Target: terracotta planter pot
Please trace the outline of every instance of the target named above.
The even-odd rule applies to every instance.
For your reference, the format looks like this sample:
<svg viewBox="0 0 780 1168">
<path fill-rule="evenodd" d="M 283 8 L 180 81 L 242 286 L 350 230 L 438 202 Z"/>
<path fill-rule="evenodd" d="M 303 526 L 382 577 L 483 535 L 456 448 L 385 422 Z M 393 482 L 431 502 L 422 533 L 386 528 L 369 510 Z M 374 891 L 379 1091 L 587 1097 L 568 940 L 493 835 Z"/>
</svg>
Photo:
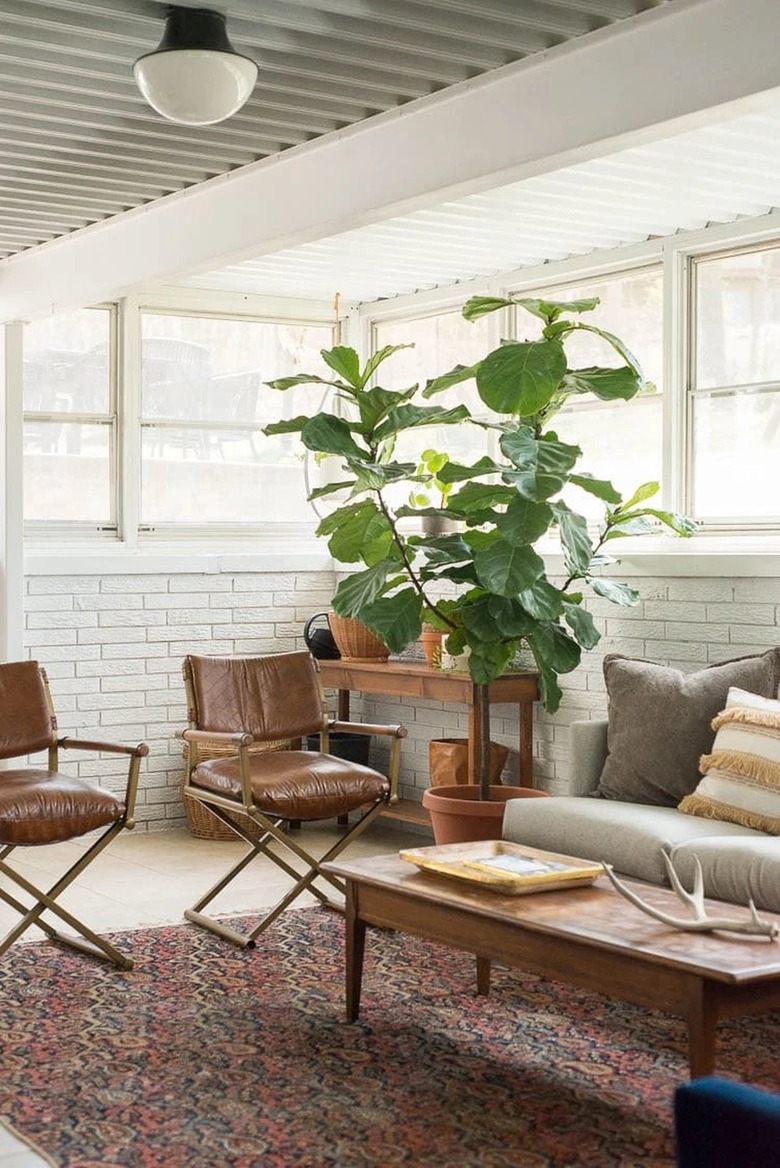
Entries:
<svg viewBox="0 0 780 1168">
<path fill-rule="evenodd" d="M 429 811 L 436 845 L 500 839 L 505 805 L 511 799 L 549 797 L 547 792 L 535 789 L 501 786 L 490 786 L 490 800 L 481 802 L 477 785 L 430 788 L 423 793 L 422 805 Z"/>
<path fill-rule="evenodd" d="M 423 628 L 419 639 L 423 649 L 428 666 L 433 668 L 440 665 L 442 647 L 443 633 L 436 630 Z"/>
</svg>

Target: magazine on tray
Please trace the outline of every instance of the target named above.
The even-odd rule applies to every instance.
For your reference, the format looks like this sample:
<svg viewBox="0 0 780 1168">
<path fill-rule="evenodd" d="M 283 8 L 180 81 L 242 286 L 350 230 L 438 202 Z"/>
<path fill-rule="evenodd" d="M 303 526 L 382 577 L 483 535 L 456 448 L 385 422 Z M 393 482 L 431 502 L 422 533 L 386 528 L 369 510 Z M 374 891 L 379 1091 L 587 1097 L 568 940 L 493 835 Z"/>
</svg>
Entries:
<svg viewBox="0 0 780 1168">
<path fill-rule="evenodd" d="M 603 866 L 599 863 L 531 848 L 505 841 L 483 841 L 470 843 L 408 849 L 400 852 L 400 858 L 414 864 L 422 871 L 454 877 L 497 890 L 516 894 L 520 893 L 590 885 L 603 871 Z"/>
</svg>

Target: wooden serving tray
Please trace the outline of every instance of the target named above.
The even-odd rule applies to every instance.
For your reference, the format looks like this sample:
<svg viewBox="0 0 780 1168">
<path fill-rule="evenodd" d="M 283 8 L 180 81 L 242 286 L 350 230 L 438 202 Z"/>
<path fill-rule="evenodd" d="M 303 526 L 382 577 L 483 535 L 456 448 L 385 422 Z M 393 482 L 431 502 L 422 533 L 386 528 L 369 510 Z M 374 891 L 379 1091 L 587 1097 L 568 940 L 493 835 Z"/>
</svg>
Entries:
<svg viewBox="0 0 780 1168">
<path fill-rule="evenodd" d="M 484 888 L 514 895 L 591 885 L 604 871 L 602 864 L 565 855 L 543 851 L 506 841 L 479 841 L 475 842 L 407 849 L 399 851 L 399 858 L 415 865 L 423 872 L 459 879 Z"/>
</svg>

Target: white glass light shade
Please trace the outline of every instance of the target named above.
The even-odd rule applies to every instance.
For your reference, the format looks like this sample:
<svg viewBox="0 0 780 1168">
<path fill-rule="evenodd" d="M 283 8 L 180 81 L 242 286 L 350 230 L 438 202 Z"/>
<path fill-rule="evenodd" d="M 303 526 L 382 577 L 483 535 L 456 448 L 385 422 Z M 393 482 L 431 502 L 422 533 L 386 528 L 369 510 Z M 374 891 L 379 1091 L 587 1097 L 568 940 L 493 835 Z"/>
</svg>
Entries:
<svg viewBox="0 0 780 1168">
<path fill-rule="evenodd" d="M 257 80 L 258 68 L 254 61 L 237 53 L 195 48 L 182 48 L 150 53 L 135 61 L 134 73 L 139 89 L 148 103 L 165 118 L 180 124 L 197 126 L 218 123 L 236 113 L 247 101 Z"/>
</svg>

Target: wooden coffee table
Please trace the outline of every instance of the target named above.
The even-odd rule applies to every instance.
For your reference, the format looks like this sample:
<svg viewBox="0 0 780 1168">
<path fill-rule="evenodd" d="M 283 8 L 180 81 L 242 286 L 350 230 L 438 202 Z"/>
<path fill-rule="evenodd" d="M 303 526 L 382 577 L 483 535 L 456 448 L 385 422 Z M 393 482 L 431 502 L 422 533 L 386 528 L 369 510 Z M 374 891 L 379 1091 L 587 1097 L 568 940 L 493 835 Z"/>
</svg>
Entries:
<svg viewBox="0 0 780 1168">
<path fill-rule="evenodd" d="M 687 1019 L 690 1078 L 713 1073 L 715 1063 L 716 1029 L 719 1018 L 766 1012 L 780 1005 L 780 943 L 728 934 L 691 934 L 663 926 L 621 898 L 603 877 L 590 887 L 513 896 L 422 871 L 393 854 L 360 860 L 328 862 L 322 867 L 347 881 L 346 964 L 346 1009 L 348 1021 L 358 1019 L 366 928 L 369 924 L 412 934 L 475 954 L 477 993 L 488 994 L 493 961 Z M 685 909 L 671 891 L 641 884 L 641 896 L 658 907 L 684 916 Z M 728 906 L 729 916 L 742 914 L 740 907 Z M 780 924 L 780 914 L 760 914 Z"/>
</svg>

